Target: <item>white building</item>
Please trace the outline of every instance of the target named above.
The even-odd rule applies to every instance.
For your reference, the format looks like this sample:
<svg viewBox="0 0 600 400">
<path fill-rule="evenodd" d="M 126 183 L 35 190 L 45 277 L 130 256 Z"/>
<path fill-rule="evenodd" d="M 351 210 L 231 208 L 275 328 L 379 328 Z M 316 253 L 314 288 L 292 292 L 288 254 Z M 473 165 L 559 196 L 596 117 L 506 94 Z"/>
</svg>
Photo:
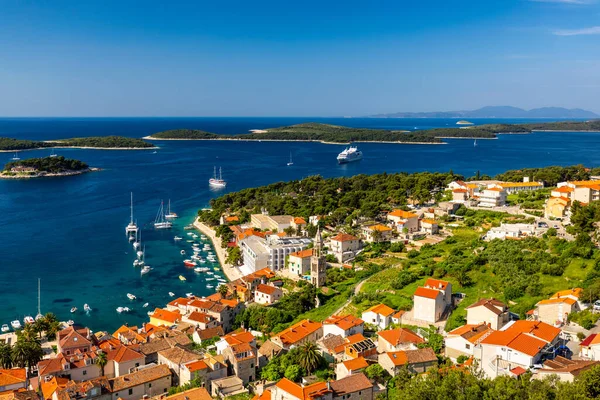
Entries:
<svg viewBox="0 0 600 400">
<path fill-rule="evenodd" d="M 283 292 L 280 288 L 270 285 L 263 284 L 259 284 L 255 291 L 254 296 L 254 301 L 259 304 L 266 304 L 268 305 L 273 304 L 277 301 L 283 296 Z"/>
<path fill-rule="evenodd" d="M 359 238 L 349 234 L 341 233 L 331 239 L 330 244 L 330 250 L 333 255 L 337 258 L 338 262 L 342 263 L 349 259 L 353 258 L 356 254 L 361 248 L 361 244 Z"/>
<path fill-rule="evenodd" d="M 440 320 L 444 314 L 445 310 L 452 305 L 452 285 L 448 282 L 429 278 L 425 283 L 424 287 L 417 287 L 414 297 L 413 319 L 434 323 Z"/>
<path fill-rule="evenodd" d="M 374 306 L 367 310 L 362 313 L 362 320 L 366 323 L 376 326 L 380 330 L 385 330 L 392 322 L 392 316 L 394 313 L 393 309 L 383 304 L 379 304 Z"/>
<path fill-rule="evenodd" d="M 338 315 L 335 315 L 330 317 L 323 322 L 323 336 L 327 336 L 328 334 L 337 335 L 345 338 L 358 333 L 362 334 L 364 330 L 364 321 L 351 315 L 342 316 Z"/>
<path fill-rule="evenodd" d="M 479 206 L 484 207 L 497 207 L 504 206 L 506 203 L 507 194 L 505 190 L 497 185 L 493 185 L 483 190 L 479 195 Z"/>
<path fill-rule="evenodd" d="M 498 239 L 505 240 L 506 238 L 517 239 L 525 237 L 534 236 L 536 231 L 536 226 L 533 224 L 506 224 L 502 223 L 500 227 L 493 227 L 489 230 L 485 236 L 485 239 L 488 240 Z"/>
<path fill-rule="evenodd" d="M 451 331 L 447 335 L 444 340 L 445 346 L 445 355 L 454 361 L 462 355 L 469 357 L 473 356 L 475 347 L 480 344 L 480 342 L 494 331 L 487 324 L 483 323 L 475 325 L 467 324 Z"/>
<path fill-rule="evenodd" d="M 286 257 L 292 253 L 306 249 L 311 242 L 311 240 L 307 238 L 284 237 L 282 238 L 276 235 L 272 235 L 265 239 L 255 236 L 251 236 L 242 240 L 239 244 L 242 251 L 244 263 L 253 273 L 264 268 L 268 268 L 274 271 L 282 270 L 285 266 Z"/>
<path fill-rule="evenodd" d="M 467 325 L 489 324 L 490 328 L 496 330 L 500 330 L 503 326 L 509 322 L 510 317 L 508 307 L 503 303 L 496 299 L 493 298 L 489 299 L 483 299 L 467 307 Z"/>
</svg>

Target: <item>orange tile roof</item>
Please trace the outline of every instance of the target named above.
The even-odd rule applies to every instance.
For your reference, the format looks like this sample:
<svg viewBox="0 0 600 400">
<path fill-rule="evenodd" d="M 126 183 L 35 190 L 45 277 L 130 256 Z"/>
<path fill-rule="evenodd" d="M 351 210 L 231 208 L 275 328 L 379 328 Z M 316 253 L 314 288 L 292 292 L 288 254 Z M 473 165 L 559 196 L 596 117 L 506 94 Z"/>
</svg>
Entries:
<svg viewBox="0 0 600 400">
<path fill-rule="evenodd" d="M 426 342 L 422 338 L 412 331 L 408 329 L 400 328 L 395 329 L 381 331 L 378 333 L 379 337 L 390 343 L 393 347 L 403 343 L 409 343 L 418 344 Z"/>
<path fill-rule="evenodd" d="M 302 400 L 306 400 L 316 398 L 321 396 L 326 393 L 332 391 L 327 388 L 327 384 L 324 382 L 319 382 L 308 385 L 303 387 L 291 381 L 286 378 L 283 378 L 275 385 L 280 389 L 291 395 L 296 398 Z"/>
<path fill-rule="evenodd" d="M 213 400 L 206 388 L 200 387 L 196 387 L 198 388 L 193 388 L 182 392 L 171 395 L 166 397 L 166 400 Z"/>
<path fill-rule="evenodd" d="M 186 318 L 188 319 L 195 322 L 203 323 L 207 323 L 211 321 L 212 319 L 208 314 L 200 312 L 194 311 Z"/>
<path fill-rule="evenodd" d="M 430 224 L 434 225 L 432 224 L 437 224 L 437 222 L 435 220 L 431 219 L 422 219 L 421 222 L 424 223 Z"/>
<path fill-rule="evenodd" d="M 271 391 L 272 390 L 268 389 L 264 391 L 263 392 L 259 397 L 259 395 L 255 395 L 251 400 L 271 400 Z"/>
<path fill-rule="evenodd" d="M 156 308 L 153 315 L 152 314 L 151 318 L 170 323 L 174 323 L 181 318 L 181 314 L 177 311 L 173 312 L 174 311 L 165 310 L 167 309 Z"/>
<path fill-rule="evenodd" d="M 502 182 L 498 184 L 504 188 L 521 187 L 530 187 L 534 186 L 543 187 L 543 184 L 542 184 L 538 182 Z"/>
<path fill-rule="evenodd" d="M 384 353 L 392 362 L 396 366 L 418 363 L 431 362 L 437 361 L 437 357 L 431 348 L 427 347 L 422 349 L 391 352 Z"/>
<path fill-rule="evenodd" d="M 514 322 L 514 324 L 508 329 L 514 330 L 528 334 L 539 338 L 547 342 L 551 342 L 560 334 L 561 330 L 548 324 L 543 322 L 537 321 L 518 320 Z"/>
<path fill-rule="evenodd" d="M 405 219 L 418 217 L 417 216 L 417 215 L 413 213 L 398 209 L 396 209 L 394 210 L 387 215 L 401 218 Z"/>
<path fill-rule="evenodd" d="M 400 318 L 405 314 L 405 311 L 403 310 L 399 310 L 399 311 L 395 313 L 392 317 L 393 318 L 399 319 Z"/>
<path fill-rule="evenodd" d="M 23 368 L 18 368 L 16 369 L 0 369 L 0 386 L 5 386 L 22 383 L 25 383 L 26 379 L 26 370 Z"/>
<path fill-rule="evenodd" d="M 118 363 L 126 362 L 144 358 L 144 355 L 141 354 L 125 346 L 120 346 L 119 348 L 112 350 L 107 351 L 107 360 L 113 360 Z"/>
<path fill-rule="evenodd" d="M 281 341 L 285 345 L 292 345 L 302 340 L 322 327 L 322 324 L 318 322 L 314 322 L 307 319 L 295 324 L 283 331 L 276 335 Z"/>
<path fill-rule="evenodd" d="M 40 385 L 44 399 L 52 399 L 54 392 L 58 390 L 66 387 L 69 380 L 68 378 L 58 377 L 53 376 L 49 381 L 41 380 Z"/>
<path fill-rule="evenodd" d="M 536 305 L 542 305 L 555 304 L 564 303 L 570 305 L 574 305 L 577 301 L 571 298 L 567 297 L 563 297 L 561 298 L 552 298 L 544 300 L 539 301 Z"/>
<path fill-rule="evenodd" d="M 354 240 L 358 240 L 359 239 L 355 236 L 348 234 L 344 233 L 340 233 L 331 239 L 332 241 L 345 242 Z"/>
<path fill-rule="evenodd" d="M 374 231 L 378 231 L 383 232 L 390 231 L 393 229 L 389 227 L 384 225 L 378 224 L 375 225 L 371 226 L 368 227 L 369 230 Z"/>
<path fill-rule="evenodd" d="M 351 315 L 342 316 L 338 315 L 334 315 L 325 320 L 323 323 L 328 325 L 332 324 L 344 330 L 344 331 L 364 324 L 364 321 Z"/>
<path fill-rule="evenodd" d="M 393 309 L 383 304 L 379 304 L 372 307 L 365 311 L 366 312 L 373 312 L 377 314 L 382 315 L 386 317 L 394 313 Z"/>
<path fill-rule="evenodd" d="M 271 269 L 267 268 L 264 268 L 254 272 L 253 275 L 260 277 L 265 276 L 263 277 L 270 278 L 271 278 L 275 276 L 275 274 Z"/>
<path fill-rule="evenodd" d="M 428 287 L 437 289 L 446 290 L 447 286 L 448 286 L 449 282 L 441 280 L 434 279 L 432 278 L 428 278 L 425 283 L 424 285 Z"/>
<path fill-rule="evenodd" d="M 467 191 L 467 189 L 466 189 L 456 188 L 458 189 L 454 189 L 453 192 L 454 193 L 466 193 Z"/>
<path fill-rule="evenodd" d="M 455 335 L 460 336 L 472 343 L 476 344 L 486 336 L 492 332 L 492 330 L 487 324 L 483 323 L 478 325 L 472 324 L 468 324 L 460 327 L 448 333 L 448 335 Z"/>
<path fill-rule="evenodd" d="M 551 191 L 555 191 L 561 193 L 569 193 L 574 191 L 574 189 L 568 186 L 561 186 Z"/>
<path fill-rule="evenodd" d="M 492 188 L 486 188 L 485 190 L 495 191 L 499 192 L 503 191 L 503 189 L 495 187 L 490 187 Z"/>
<path fill-rule="evenodd" d="M 535 321 L 517 321 L 505 331 L 495 331 L 482 340 L 481 343 L 494 345 L 505 346 L 517 351 L 521 352 L 530 356 L 534 356 L 549 343 L 553 341 L 560 332 L 560 329 L 556 328 L 544 323 Z"/>
<path fill-rule="evenodd" d="M 355 371 L 368 367 L 369 364 L 367 362 L 363 357 L 357 357 L 359 358 L 348 360 L 343 362 L 343 364 L 347 370 L 348 371 Z"/>
<path fill-rule="evenodd" d="M 223 305 L 228 306 L 232 308 L 236 308 L 239 303 L 240 302 L 236 299 L 220 299 L 218 302 Z"/>
<path fill-rule="evenodd" d="M 191 372 L 194 372 L 200 370 L 208 369 L 208 365 L 202 360 L 196 360 L 198 361 L 193 361 L 189 363 L 185 364 L 186 368 Z"/>
<path fill-rule="evenodd" d="M 440 291 L 423 287 L 418 287 L 415 292 L 415 296 L 433 299 L 436 299 L 438 296 L 443 295 Z"/>
<path fill-rule="evenodd" d="M 578 298 L 582 296 L 583 290 L 582 288 L 574 288 L 572 289 L 564 290 L 557 292 L 553 295 L 552 294 L 551 298 L 558 298 L 563 297 L 570 296 Z"/>
<path fill-rule="evenodd" d="M 311 257 L 313 254 L 313 249 L 304 249 L 306 250 L 301 250 L 290 254 L 289 256 L 292 257 L 304 258 Z"/>
<path fill-rule="evenodd" d="M 362 341 L 366 339 L 363 334 L 359 333 L 352 335 L 344 339 L 344 343 L 338 346 L 334 346 L 334 351 L 335 353 L 339 353 L 343 351 L 346 347 L 351 345 Z"/>
<path fill-rule="evenodd" d="M 245 343 L 252 343 L 255 339 L 254 335 L 251 332 L 247 331 L 244 331 L 240 332 L 234 332 L 230 333 L 223 337 L 224 341 L 225 339 L 229 345 L 235 345 Z"/>
<path fill-rule="evenodd" d="M 256 290 L 258 292 L 264 293 L 270 295 L 272 295 L 279 290 L 277 287 L 269 285 L 263 284 L 259 284 Z"/>
<path fill-rule="evenodd" d="M 295 217 L 294 219 L 294 223 L 298 225 L 299 224 L 306 224 L 306 221 L 301 217 Z"/>
</svg>

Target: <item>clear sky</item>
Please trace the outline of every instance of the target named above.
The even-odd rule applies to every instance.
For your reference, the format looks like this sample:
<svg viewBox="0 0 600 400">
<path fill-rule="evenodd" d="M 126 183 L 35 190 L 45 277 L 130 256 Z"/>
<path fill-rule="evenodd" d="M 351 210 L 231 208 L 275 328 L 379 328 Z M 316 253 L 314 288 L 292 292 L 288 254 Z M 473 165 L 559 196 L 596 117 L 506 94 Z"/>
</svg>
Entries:
<svg viewBox="0 0 600 400">
<path fill-rule="evenodd" d="M 546 106 L 580 107 L 600 113 L 600 0 L 373 0 L 317 1 L 309 0 L 237 1 L 231 0 L 147 1 L 0 0 L 0 116 L 357 116 L 385 112 L 472 109 L 487 105 L 511 105 L 526 108 Z"/>
</svg>

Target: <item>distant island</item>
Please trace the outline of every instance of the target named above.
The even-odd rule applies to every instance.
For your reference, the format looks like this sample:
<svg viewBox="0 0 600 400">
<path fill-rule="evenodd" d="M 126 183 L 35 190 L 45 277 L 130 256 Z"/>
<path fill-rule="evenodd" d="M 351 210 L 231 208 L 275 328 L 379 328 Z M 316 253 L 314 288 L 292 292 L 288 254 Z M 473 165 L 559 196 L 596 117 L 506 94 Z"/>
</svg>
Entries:
<svg viewBox="0 0 600 400">
<path fill-rule="evenodd" d="M 67 159 L 61 155 L 56 157 L 34 158 L 10 162 L 6 164 L 0 174 L 0 178 L 14 179 L 25 178 L 55 177 L 60 176 L 70 176 L 100 170 L 96 168 L 91 168 L 85 163 L 81 161 L 73 159 Z"/>
<path fill-rule="evenodd" d="M 590 111 L 581 109 L 569 109 L 558 107 L 546 107 L 527 110 L 510 106 L 487 106 L 476 110 L 450 111 L 420 112 L 401 112 L 371 115 L 367 116 L 369 118 L 583 118 L 599 118 L 600 115 Z"/>
<path fill-rule="evenodd" d="M 106 136 L 102 137 L 87 137 L 45 141 L 37 141 L 16 139 L 12 138 L 0 137 L 0 151 L 9 151 L 30 150 L 48 148 L 58 148 L 62 147 L 69 148 L 77 148 L 106 149 L 110 150 L 117 149 L 148 149 L 155 148 L 154 145 L 138 138 L 134 138 L 118 136 Z"/>
<path fill-rule="evenodd" d="M 572 121 L 526 124 L 488 124 L 477 126 L 442 128 L 416 131 L 412 132 L 348 127 L 317 123 L 307 123 L 263 130 L 254 130 L 247 134 L 229 135 L 217 134 L 199 130 L 187 129 L 178 129 L 159 132 L 144 138 L 151 140 L 233 140 L 256 141 L 315 141 L 324 143 L 343 144 L 355 142 L 380 142 L 418 144 L 440 144 L 444 138 L 495 139 L 498 134 L 515 133 L 527 134 L 533 131 L 600 131 L 600 120 L 582 122 Z"/>
</svg>

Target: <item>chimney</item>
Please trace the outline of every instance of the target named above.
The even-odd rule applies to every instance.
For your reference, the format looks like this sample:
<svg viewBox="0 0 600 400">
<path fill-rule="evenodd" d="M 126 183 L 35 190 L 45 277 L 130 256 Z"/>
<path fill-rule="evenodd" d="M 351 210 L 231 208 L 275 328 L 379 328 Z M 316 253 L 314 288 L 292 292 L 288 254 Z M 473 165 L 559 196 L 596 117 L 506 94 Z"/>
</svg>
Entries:
<svg viewBox="0 0 600 400">
<path fill-rule="evenodd" d="M 530 178 L 528 177 L 523 177 L 523 182 L 525 183 L 530 182 Z"/>
<path fill-rule="evenodd" d="M 327 381 L 327 390 L 329 390 L 330 392 L 331 388 L 330 381 Z"/>
</svg>

